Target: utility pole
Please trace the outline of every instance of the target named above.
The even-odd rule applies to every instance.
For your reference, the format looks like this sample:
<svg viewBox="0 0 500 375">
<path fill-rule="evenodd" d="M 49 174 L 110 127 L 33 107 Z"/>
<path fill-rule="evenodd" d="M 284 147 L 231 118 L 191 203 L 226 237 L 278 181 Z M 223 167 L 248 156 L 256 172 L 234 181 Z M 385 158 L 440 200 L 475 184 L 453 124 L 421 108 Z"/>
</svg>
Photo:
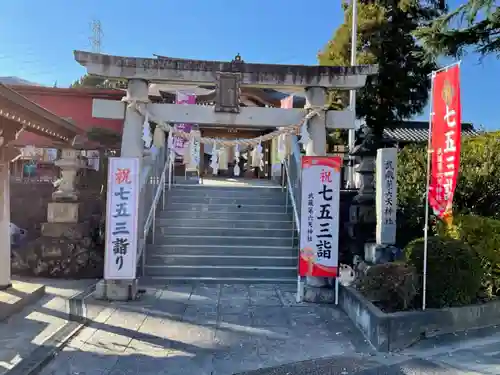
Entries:
<svg viewBox="0 0 500 375">
<path fill-rule="evenodd" d="M 351 0 L 352 4 L 352 23 L 351 46 L 351 66 L 356 66 L 357 44 L 357 0 Z M 347 186 L 348 188 L 353 189 L 355 188 L 354 175 L 354 157 L 350 156 L 349 157 L 348 177 Z M 350 90 L 349 106 L 351 111 L 353 111 L 355 120 L 356 118 L 356 90 Z M 349 129 L 348 134 L 348 151 L 352 153 L 355 143 L 355 129 Z"/>
<path fill-rule="evenodd" d="M 101 21 L 97 19 L 94 19 L 91 23 L 91 30 L 92 34 L 89 38 L 92 48 L 92 52 L 97 53 L 101 53 L 102 41 L 103 34 L 102 30 Z"/>
</svg>

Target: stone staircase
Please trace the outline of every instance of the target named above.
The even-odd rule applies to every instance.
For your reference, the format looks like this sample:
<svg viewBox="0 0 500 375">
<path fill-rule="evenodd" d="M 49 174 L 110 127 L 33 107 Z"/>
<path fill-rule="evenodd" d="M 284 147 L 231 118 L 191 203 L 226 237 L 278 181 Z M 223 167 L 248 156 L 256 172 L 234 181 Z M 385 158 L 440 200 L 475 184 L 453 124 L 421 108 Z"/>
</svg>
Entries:
<svg viewBox="0 0 500 375">
<path fill-rule="evenodd" d="M 278 283 L 295 282 L 297 273 L 297 247 L 292 245 L 292 221 L 291 208 L 287 214 L 285 205 L 286 193 L 278 187 L 259 187 L 181 185 L 173 187 L 169 192 L 166 208 L 156 216 L 155 242 L 147 247 L 145 276 L 155 282 L 197 282 L 246 283 L 267 282 Z"/>
</svg>

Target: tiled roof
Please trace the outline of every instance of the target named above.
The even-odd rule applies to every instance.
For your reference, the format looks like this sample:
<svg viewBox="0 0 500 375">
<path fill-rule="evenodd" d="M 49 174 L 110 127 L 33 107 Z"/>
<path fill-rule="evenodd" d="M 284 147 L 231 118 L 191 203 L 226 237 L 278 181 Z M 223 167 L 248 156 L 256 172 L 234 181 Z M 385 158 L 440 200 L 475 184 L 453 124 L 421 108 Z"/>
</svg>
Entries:
<svg viewBox="0 0 500 375">
<path fill-rule="evenodd" d="M 418 143 L 423 142 L 427 142 L 428 138 L 428 122 L 412 121 L 403 122 L 400 127 L 392 127 L 384 129 L 384 137 L 388 140 L 395 142 L 412 142 Z M 480 133 L 473 128 L 472 124 L 466 123 L 462 123 L 462 135 L 463 137 L 480 135 Z"/>
</svg>

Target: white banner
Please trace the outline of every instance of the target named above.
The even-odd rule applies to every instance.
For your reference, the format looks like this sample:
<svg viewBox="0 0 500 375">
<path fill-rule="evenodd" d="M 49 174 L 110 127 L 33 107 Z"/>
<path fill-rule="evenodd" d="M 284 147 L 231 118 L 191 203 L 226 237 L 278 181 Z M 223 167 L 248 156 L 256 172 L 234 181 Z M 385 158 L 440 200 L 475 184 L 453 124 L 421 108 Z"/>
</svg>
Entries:
<svg viewBox="0 0 500 375">
<path fill-rule="evenodd" d="M 299 272 L 301 276 L 336 277 L 338 269 L 339 206 L 341 166 L 342 162 L 341 157 L 324 157 L 302 156 L 302 179 L 300 247 Z"/>
<path fill-rule="evenodd" d="M 113 157 L 109 160 L 107 196 L 105 261 L 104 278 L 108 280 L 125 279 L 134 279 L 136 275 L 138 244 L 138 216 L 140 181 L 139 158 Z"/>
<path fill-rule="evenodd" d="M 185 105 L 196 105 L 196 94 L 190 94 L 182 92 L 176 92 L 176 104 Z M 183 156 L 187 149 L 188 141 L 183 138 L 179 137 L 173 137 L 173 145 L 175 153 L 179 156 Z M 175 124 L 175 129 L 189 133 L 190 133 L 194 124 Z"/>
</svg>

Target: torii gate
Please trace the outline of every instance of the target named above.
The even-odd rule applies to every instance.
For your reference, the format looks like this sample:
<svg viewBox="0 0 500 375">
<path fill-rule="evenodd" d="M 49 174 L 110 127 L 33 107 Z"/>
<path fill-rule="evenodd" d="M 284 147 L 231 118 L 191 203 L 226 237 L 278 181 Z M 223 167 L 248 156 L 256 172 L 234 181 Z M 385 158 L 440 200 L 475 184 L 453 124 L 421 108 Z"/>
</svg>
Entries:
<svg viewBox="0 0 500 375">
<path fill-rule="evenodd" d="M 148 103 L 148 83 L 165 83 L 186 86 L 216 86 L 216 106 L 182 106 L 174 104 L 148 104 L 148 110 L 154 117 L 170 123 L 194 123 L 206 126 L 213 126 L 273 128 L 292 126 L 301 122 L 305 114 L 303 109 L 292 109 L 249 107 L 239 107 L 240 87 L 271 88 L 295 93 L 304 90 L 308 111 L 323 109 L 327 102 L 327 93 L 329 89 L 356 90 L 365 86 L 367 76 L 377 73 L 378 67 L 373 65 L 348 67 L 258 64 L 245 63 L 238 54 L 232 62 L 177 59 L 164 57 L 156 58 L 141 58 L 114 56 L 79 51 L 75 51 L 74 55 L 77 62 L 87 68 L 87 74 L 114 79 L 128 79 L 127 99 L 139 103 Z M 143 158 L 142 126 L 144 120 L 135 108 L 126 106 L 124 102 L 98 99 L 93 100 L 93 116 L 101 118 L 124 119 L 121 156 Z M 326 109 L 323 116 L 314 116 L 308 121 L 309 141 L 306 147 L 306 155 L 321 156 L 326 155 L 326 128 L 355 129 L 355 116 L 352 110 L 335 111 Z"/>
<path fill-rule="evenodd" d="M 169 58 L 138 58 L 114 56 L 78 51 L 74 51 L 75 59 L 86 68 L 88 74 L 115 79 L 128 79 L 127 95 L 129 99 L 148 102 L 148 83 L 166 83 L 187 86 L 217 86 L 216 106 L 181 106 L 173 104 L 150 104 L 147 109 L 156 117 L 172 123 L 194 123 L 206 126 L 213 126 L 274 128 L 295 125 L 303 119 L 305 112 L 301 109 L 264 108 L 258 107 L 239 107 L 239 87 L 243 86 L 274 89 L 295 92 L 303 90 L 308 104 L 312 108 L 321 108 L 327 104 L 327 89 L 358 90 L 365 85 L 367 76 L 377 74 L 377 66 L 361 66 L 347 67 L 257 64 L 244 63 L 239 56 L 231 62 L 177 59 Z M 93 105 L 93 117 L 120 119 L 125 119 L 122 143 L 122 156 L 142 156 L 142 131 L 143 119 L 133 108 L 126 109 L 124 102 L 95 99 Z M 328 110 L 325 116 L 314 116 L 309 123 L 310 141 L 305 151 L 309 155 L 326 155 L 326 128 L 355 129 L 355 117 L 353 112 L 349 110 L 338 111 Z"/>
</svg>

